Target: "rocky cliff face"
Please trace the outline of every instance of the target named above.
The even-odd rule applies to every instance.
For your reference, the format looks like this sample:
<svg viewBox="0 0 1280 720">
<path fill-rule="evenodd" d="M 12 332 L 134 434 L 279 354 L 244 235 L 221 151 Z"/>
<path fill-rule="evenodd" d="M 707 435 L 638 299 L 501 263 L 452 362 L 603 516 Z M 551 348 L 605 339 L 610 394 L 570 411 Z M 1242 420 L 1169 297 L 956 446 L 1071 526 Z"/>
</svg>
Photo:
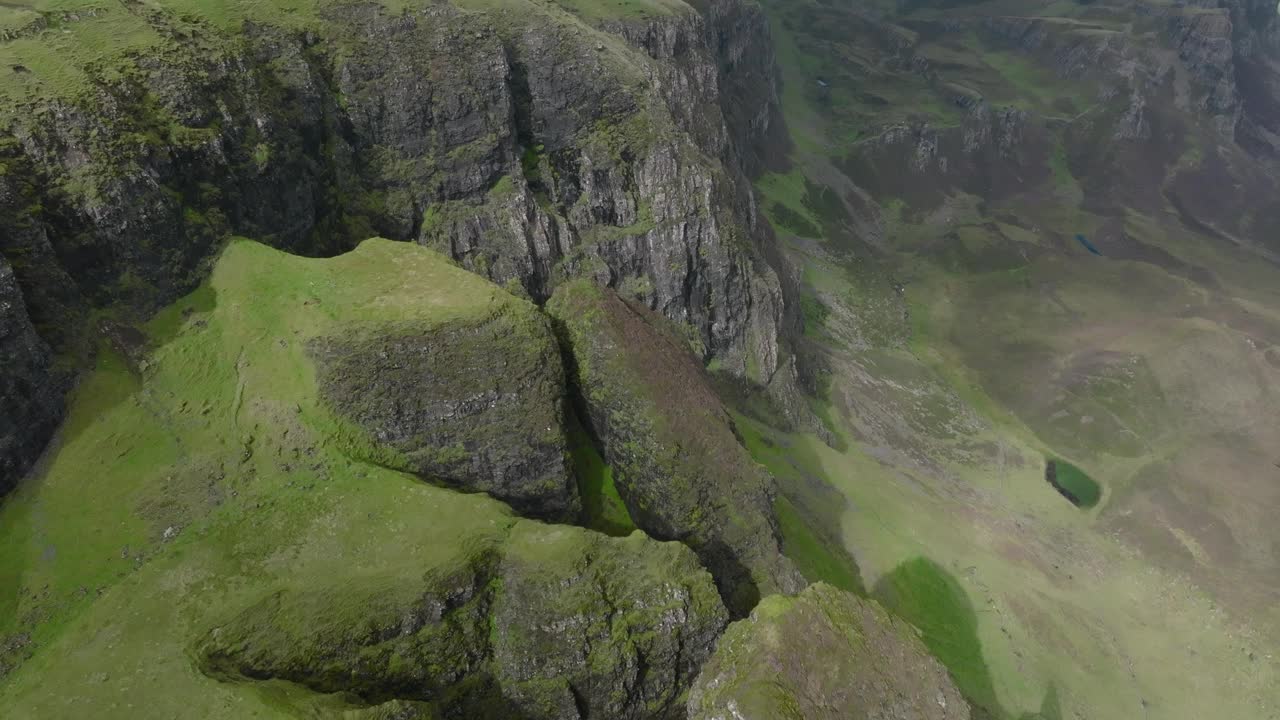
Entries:
<svg viewBox="0 0 1280 720">
<path fill-rule="evenodd" d="M 739 441 L 731 419 L 707 381 L 684 338 L 663 325 L 661 318 L 583 280 L 561 286 L 547 308 L 562 326 L 572 359 L 574 384 L 584 414 L 615 471 L 619 492 L 637 526 L 658 539 L 682 541 L 692 547 L 710 570 L 732 616 L 744 616 L 766 594 L 797 592 L 805 582 L 779 548 L 778 531 L 773 513 L 774 479 L 752 459 Z"/>
<path fill-rule="evenodd" d="M 8 491 L 40 452 L 46 439 L 53 431 L 61 417 L 62 401 L 58 379 L 52 368 L 53 359 L 49 347 L 36 333 L 27 315 L 24 300 L 9 264 L 0 256 L 0 369 L 0 407 L 4 408 L 0 415 L 0 493 Z"/>
<path fill-rule="evenodd" d="M 892 127 L 867 142 L 843 164 L 848 176 L 862 179 L 862 186 L 875 197 L 904 199 L 914 208 L 936 208 L 949 196 L 962 192 L 992 200 L 1007 197 L 1047 178 L 1051 143 L 1043 121 L 1022 110 L 994 107 L 984 102 L 978 102 L 966 110 L 959 126 L 937 127 L 925 122 L 912 122 Z"/>
<path fill-rule="evenodd" d="M 781 285 L 762 248 L 764 233 L 745 177 L 762 163 L 751 148 L 775 129 L 776 103 L 767 25 L 758 8 L 741 0 L 716 0 L 699 8 L 676 5 L 610 15 L 525 3 L 478 12 L 446 4 L 416 5 L 395 12 L 373 3 L 324 3 L 306 20 L 251 16 L 228 30 L 209 19 L 121 8 L 63 18 L 66 23 L 134 23 L 159 37 L 146 50 L 70 65 L 83 84 L 38 85 L 8 117 L 3 157 L 21 173 L 30 202 L 10 210 L 10 222 L 32 230 L 0 239 L 0 253 L 24 258 L 13 264 L 38 326 L 57 351 L 69 351 L 83 334 L 80 320 L 91 307 L 144 313 L 194 287 L 227 233 L 255 237 L 279 248 L 307 255 L 332 255 L 373 234 L 418 242 L 449 253 L 466 267 L 541 301 L 566 277 L 588 276 L 690 328 L 705 355 L 736 374 L 766 383 L 777 369 L 777 338 L 783 319 Z M 42 81 L 42 66 L 23 69 Z"/>
<path fill-rule="evenodd" d="M 1275 99 L 1280 88 L 1280 17 L 1272 3 L 1243 0 L 1206 0 L 1179 4 L 1099 2 L 1044 16 L 1005 16 L 958 4 L 926 19 L 860 16 L 857 21 L 904 42 L 872 53 L 874 64 L 943 101 L 879 126 L 850 152 L 841 169 L 884 203 L 895 198 L 914 208 L 934 208 L 960 193 L 976 195 L 988 204 L 1026 193 L 1028 188 L 1078 182 L 1086 210 L 1112 216 L 1127 208 L 1155 214 L 1172 205 L 1189 226 L 1277 257 L 1272 229 L 1280 218 L 1280 106 Z M 972 66 L 939 61 L 936 48 L 955 42 L 961 32 L 973 32 L 984 55 Z M 854 65 L 849 80 L 873 87 L 876 75 Z"/>
</svg>

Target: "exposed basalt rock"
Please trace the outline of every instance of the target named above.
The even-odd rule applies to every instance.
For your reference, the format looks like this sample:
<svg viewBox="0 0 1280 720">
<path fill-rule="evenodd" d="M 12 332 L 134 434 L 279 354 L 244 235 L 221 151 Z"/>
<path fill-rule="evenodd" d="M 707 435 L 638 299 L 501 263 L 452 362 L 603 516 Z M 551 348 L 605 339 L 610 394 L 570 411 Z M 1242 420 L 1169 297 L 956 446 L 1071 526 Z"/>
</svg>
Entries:
<svg viewBox="0 0 1280 720">
<path fill-rule="evenodd" d="M 420 242 L 450 254 L 465 267 L 540 301 L 568 277 L 590 277 L 693 329 L 704 359 L 760 384 L 774 378 L 786 318 L 781 286 L 762 246 L 770 241 L 754 206 L 746 174 L 763 166 L 753 146 L 780 131 L 767 21 L 747 0 L 716 0 L 699 9 L 674 7 L 662 17 L 586 20 L 557 5 L 527 5 L 528 13 L 462 11 L 449 4 L 414 3 L 395 13 L 376 3 L 329 3 L 303 29 L 249 17 L 235 35 L 158 8 L 146 17 L 151 30 L 166 38 L 155 51 L 108 60 L 120 67 L 89 67 L 85 94 L 52 95 L 8 116 L 0 155 L 21 166 L 29 200 L 12 209 L 13 223 L 32 229 L 22 244 L 42 254 L 14 264 L 37 327 L 58 353 L 87 354 L 84 323 L 91 310 L 108 307 L 145 314 L 196 286 L 224 237 L 239 234 L 303 255 L 333 255 L 372 235 Z M 80 23 L 106 22 L 117 10 L 77 18 Z"/>
<path fill-rule="evenodd" d="M 819 582 L 793 598 L 778 596 L 766 598 L 749 618 L 732 624 L 721 639 L 714 655 L 704 667 L 690 696 L 688 714 L 690 720 L 858 719 L 897 720 L 969 720 L 969 707 L 940 663 L 930 655 L 911 626 L 893 618 L 878 605 Z"/>
<path fill-rule="evenodd" d="M 740 618 L 765 594 L 796 591 L 804 584 L 789 560 L 779 553 L 777 525 L 772 513 L 773 479 L 738 442 L 732 420 L 709 385 L 686 341 L 658 315 L 587 282 L 578 281 L 561 286 L 546 307 L 562 325 L 573 360 L 577 392 L 592 430 L 601 441 L 606 459 L 615 469 L 618 490 L 637 525 L 658 539 L 679 539 L 693 548 L 711 571 L 730 611 Z"/>
<path fill-rule="evenodd" d="M 499 282 L 517 281 L 540 300 L 567 277 L 589 276 L 696 330 L 707 358 L 717 357 L 732 372 L 765 383 L 777 368 L 772 342 L 759 342 L 759 336 L 775 341 L 782 318 L 781 286 L 761 251 L 761 227 L 736 149 L 768 129 L 768 118 L 730 128 L 722 111 L 721 68 L 708 37 L 720 31 L 690 9 L 645 20 L 605 20 L 600 26 L 642 52 L 561 27 L 508 35 L 521 162 L 507 169 L 511 181 L 484 196 L 442 206 L 439 215 L 428 209 L 421 233 L 422 240 L 455 256 L 466 266 Z M 738 101 L 773 109 L 773 84 L 769 80 Z M 585 82 L 586 78 L 617 78 L 609 82 Z M 757 11 L 752 28 L 764 27 Z"/>
<path fill-rule="evenodd" d="M 428 243 L 499 283 L 516 282 L 537 300 L 567 276 L 586 275 L 626 290 L 666 316 L 696 328 L 708 354 L 742 375 L 750 365 L 766 381 L 774 367 L 748 336 L 780 321 L 781 293 L 763 257 L 744 169 L 759 163 L 739 157 L 738 145 L 757 141 L 777 123 L 771 52 L 745 62 L 751 44 L 767 41 L 767 24 L 758 9 L 735 0 L 717 0 L 702 16 L 690 7 L 644 25 L 602 20 L 601 30 L 585 29 L 560 7 L 539 7 L 517 22 L 501 14 L 464 12 L 440 3 L 393 13 L 376 4 L 335 4 L 306 34 L 250 22 L 240 39 L 221 38 L 215 53 L 176 42 L 155 56 L 129 59 L 123 71 L 99 82 L 93 98 L 56 98 L 12 120 L 12 134 L 43 179 L 41 195 L 65 194 L 73 211 L 64 218 L 35 207 L 31 221 L 46 226 L 64 267 L 94 307 L 120 302 L 145 311 L 194 286 L 219 238 L 229 231 L 303 254 L 331 255 L 372 234 Z M 161 11 L 151 22 L 181 24 Z"/>
<path fill-rule="evenodd" d="M 370 712 L 400 709 L 449 717 L 551 719 L 602 717 L 626 719 L 681 717 L 683 697 L 728 619 L 709 577 L 688 549 L 676 543 L 656 543 L 639 533 L 617 539 L 580 529 L 518 521 L 498 545 L 473 548 L 450 568 L 421 576 L 372 577 L 330 588 L 283 589 L 260 600 L 203 635 L 193 648 L 201 670 L 217 678 L 254 680 L 285 679 L 321 692 L 346 692 L 378 706 Z"/>
<path fill-rule="evenodd" d="M 318 367 L 318 381 L 323 398 L 336 411 L 371 432 L 376 441 L 397 451 L 388 462 L 400 469 L 470 491 L 482 491 L 503 500 L 523 515 L 572 521 L 580 511 L 580 501 L 566 461 L 568 454 L 564 428 L 564 378 L 559 352 L 547 321 L 532 305 L 511 298 L 505 304 L 473 317 L 450 319 L 433 327 L 384 327 L 342 337 L 323 338 L 312 342 L 309 350 Z"/>
<path fill-rule="evenodd" d="M 780 115 L 774 53 L 768 20 L 758 4 L 736 0 L 714 0 L 691 3 L 699 12 L 654 18 L 605 21 L 601 27 L 619 35 L 662 64 L 650 69 L 659 92 L 676 121 L 707 154 L 721 159 L 729 168 L 740 168 L 750 177 L 762 171 L 772 158 L 784 154 L 790 143 Z"/>
<path fill-rule="evenodd" d="M 1234 51 L 1232 39 L 1233 31 L 1231 19 L 1226 11 L 1203 11 L 1187 14 L 1176 14 L 1169 19 L 1169 31 L 1171 42 L 1181 60 L 1204 88 L 1197 110 L 1228 117 L 1232 128 L 1235 124 L 1239 103 L 1235 83 L 1233 61 Z"/>
<path fill-rule="evenodd" d="M 43 178 L 18 145 L 0 138 L 0 253 L 8 258 L 26 301 L 27 310 L 37 331 L 55 350 L 79 357 L 85 356 L 91 348 L 91 340 L 83 330 L 87 317 L 84 311 L 87 306 L 75 283 L 62 266 L 43 217 L 59 217 L 68 212 L 64 196 L 48 194 Z"/>
<path fill-rule="evenodd" d="M 26 471 L 41 451 L 45 441 L 60 421 L 63 409 L 60 383 L 52 367 L 53 358 L 50 349 L 36 333 L 27 315 L 24 301 L 12 269 L 4 257 L 0 255 L 0 369 L 0 472 L 0 495 L 9 490 Z"/>
<path fill-rule="evenodd" d="M 892 127 L 860 145 L 857 151 L 843 164 L 846 173 L 877 198 L 900 198 L 916 209 L 932 209 L 953 193 L 964 192 L 995 201 L 1010 196 L 1048 178 L 1051 141 L 1043 120 L 1016 108 L 998 108 L 982 103 L 971 108 L 960 127 L 936 127 L 923 123 Z"/>
</svg>

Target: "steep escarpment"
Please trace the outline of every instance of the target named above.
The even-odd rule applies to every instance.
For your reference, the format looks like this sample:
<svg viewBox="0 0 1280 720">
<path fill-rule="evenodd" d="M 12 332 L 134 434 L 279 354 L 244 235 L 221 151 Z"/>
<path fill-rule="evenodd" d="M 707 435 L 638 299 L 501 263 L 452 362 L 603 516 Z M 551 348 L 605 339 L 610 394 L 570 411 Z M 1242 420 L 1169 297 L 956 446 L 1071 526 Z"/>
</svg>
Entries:
<svg viewBox="0 0 1280 720">
<path fill-rule="evenodd" d="M 563 326 L 571 356 L 577 400 L 616 474 L 614 481 L 636 525 L 658 539 L 683 541 L 695 550 L 713 574 L 727 606 L 736 617 L 744 616 L 765 594 L 795 592 L 804 582 L 790 561 L 780 554 L 776 521 L 773 514 L 774 479 L 753 461 L 736 436 L 732 420 L 716 396 L 687 344 L 663 319 L 607 290 L 579 280 L 559 289 L 547 308 Z"/>
<path fill-rule="evenodd" d="M 990 205 L 1044 190 L 1083 193 L 1080 203 L 1091 212 L 1114 216 L 1127 207 L 1150 213 L 1172 206 L 1193 226 L 1206 228 L 1244 244 L 1257 245 L 1275 219 L 1277 164 L 1274 91 L 1278 82 L 1275 8 L 1258 3 L 1205 1 L 1192 3 L 1082 3 L 1049 11 L 928 2 L 905 4 L 895 13 L 783 4 L 788 21 L 807 28 L 799 41 L 807 53 L 847 53 L 854 61 L 840 64 L 823 61 L 813 71 L 822 84 L 803 93 L 842 141 L 833 154 L 848 178 L 885 204 L 901 200 L 913 211 L 939 206 L 944 199 L 969 194 Z M 860 211 L 853 191 L 849 209 Z"/>
<path fill-rule="evenodd" d="M 13 109 L 6 117 L 5 162 L 20 168 L 28 201 L 6 212 L 30 233 L 0 239 L 0 253 L 10 257 L 39 330 L 58 352 L 86 353 L 84 317 L 97 308 L 127 314 L 147 313 L 197 285 L 224 236 L 237 233 L 304 255 L 332 255 L 371 235 L 419 242 L 447 253 L 469 269 L 541 301 L 565 278 L 588 276 L 692 329 L 703 355 L 736 375 L 767 383 L 775 372 L 784 301 L 745 176 L 761 167 L 750 146 L 777 129 L 771 50 L 754 48 L 768 37 L 767 23 L 756 7 L 735 0 L 720 0 L 697 10 L 682 3 L 635 2 L 614 10 L 530 3 L 385 6 L 377 3 L 314 2 L 288 14 L 258 3 L 221 12 L 125 6 L 66 14 L 24 20 L 2 49 L 17 68 L 2 88 Z M 107 46 L 99 30 L 110 25 L 116 40 Z"/>
<path fill-rule="evenodd" d="M 878 199 L 898 198 L 917 210 L 936 208 L 949 197 L 962 193 L 995 200 L 1006 198 L 1048 178 L 1052 140 L 1043 120 L 1017 108 L 998 108 L 979 102 L 966 110 L 958 125 L 941 127 L 918 121 L 890 128 L 862 145 L 847 161 L 843 168 L 848 175 L 862 180 L 861 187 Z"/>
<path fill-rule="evenodd" d="M 44 442 L 61 418 L 62 404 L 59 378 L 53 367 L 53 357 L 48 345 L 37 335 L 28 318 L 23 297 L 8 263 L 0 256 L 0 367 L 5 368 L 0 375 L 0 404 L 4 409 L 0 422 L 0 493 L 8 491 L 40 451 Z"/>
</svg>

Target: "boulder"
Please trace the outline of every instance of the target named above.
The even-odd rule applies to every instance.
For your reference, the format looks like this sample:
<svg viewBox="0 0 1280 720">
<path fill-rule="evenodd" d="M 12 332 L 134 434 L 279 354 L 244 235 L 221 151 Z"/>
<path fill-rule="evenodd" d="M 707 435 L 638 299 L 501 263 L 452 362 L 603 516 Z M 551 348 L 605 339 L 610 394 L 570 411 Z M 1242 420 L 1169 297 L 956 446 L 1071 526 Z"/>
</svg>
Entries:
<svg viewBox="0 0 1280 720">
<path fill-rule="evenodd" d="M 482 491 L 507 502 L 521 514 L 548 519 L 575 520 L 581 506 L 566 460 L 568 451 L 564 427 L 564 377 L 559 352 L 547 321 L 530 303 L 506 296 L 487 311 L 440 318 L 438 323 L 377 327 L 364 332 L 314 339 L 308 348 L 316 364 L 322 397 L 340 415 L 368 430 L 379 443 L 395 450 L 389 465 L 466 491 Z"/>
</svg>

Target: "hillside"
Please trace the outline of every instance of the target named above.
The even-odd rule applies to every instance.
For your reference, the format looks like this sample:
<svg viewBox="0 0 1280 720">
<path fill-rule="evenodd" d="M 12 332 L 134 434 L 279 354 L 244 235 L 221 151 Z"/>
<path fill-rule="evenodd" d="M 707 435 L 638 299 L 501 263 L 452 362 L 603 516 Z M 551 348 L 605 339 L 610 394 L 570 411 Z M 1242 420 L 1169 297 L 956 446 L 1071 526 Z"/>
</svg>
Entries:
<svg viewBox="0 0 1280 720">
<path fill-rule="evenodd" d="M 1269 517 L 1280 498 L 1276 464 L 1280 343 L 1275 250 L 1280 172 L 1274 100 L 1280 87 L 1280 21 L 1273 4 L 1241 2 L 916 2 L 837 5 L 775 0 L 766 3 L 783 76 L 782 106 L 795 148 L 757 182 L 764 208 L 805 281 L 801 302 L 833 443 L 761 429 L 755 453 L 774 470 L 802 533 L 789 546 L 822 549 L 810 575 L 833 577 L 826 556 L 851 552 L 872 595 L 925 630 L 926 644 L 947 664 L 966 695 L 992 717 L 1266 717 L 1275 712 L 1279 535 Z"/>
<path fill-rule="evenodd" d="M 998 720 L 1267 718 L 1280 713 L 1280 409 L 1280 13 L 1270 0 L 610 0 L 15 0 L 0 9 L 0 718 L 560 718 L 564 719 L 982 718 Z"/>
</svg>

